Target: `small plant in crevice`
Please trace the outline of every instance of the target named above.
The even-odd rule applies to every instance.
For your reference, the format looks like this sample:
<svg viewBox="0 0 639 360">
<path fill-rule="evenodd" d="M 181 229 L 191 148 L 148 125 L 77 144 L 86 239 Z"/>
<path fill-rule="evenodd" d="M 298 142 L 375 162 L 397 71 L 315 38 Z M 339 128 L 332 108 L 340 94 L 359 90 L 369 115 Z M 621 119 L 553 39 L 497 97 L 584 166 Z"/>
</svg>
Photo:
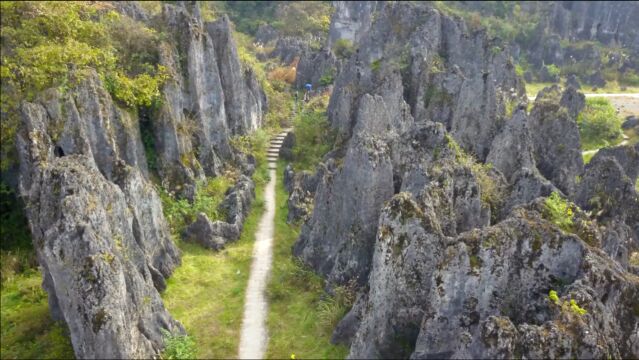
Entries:
<svg viewBox="0 0 639 360">
<path fill-rule="evenodd" d="M 562 311 L 568 311 L 579 316 L 585 315 L 589 312 L 577 304 L 576 300 L 572 299 L 568 301 L 563 301 L 558 295 L 556 291 L 551 289 L 549 292 L 548 299 L 552 302 L 560 307 Z"/>
<path fill-rule="evenodd" d="M 544 202 L 544 217 L 565 231 L 572 232 L 574 224 L 573 219 L 574 212 L 573 205 L 561 197 L 557 192 L 553 192 Z"/>
</svg>

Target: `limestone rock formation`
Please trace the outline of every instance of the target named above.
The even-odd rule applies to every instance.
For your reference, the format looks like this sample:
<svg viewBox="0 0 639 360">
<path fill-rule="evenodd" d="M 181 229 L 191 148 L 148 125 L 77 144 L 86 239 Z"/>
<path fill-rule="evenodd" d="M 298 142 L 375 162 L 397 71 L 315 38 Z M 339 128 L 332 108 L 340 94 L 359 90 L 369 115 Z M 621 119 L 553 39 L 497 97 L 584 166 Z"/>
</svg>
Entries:
<svg viewBox="0 0 639 360">
<path fill-rule="evenodd" d="M 110 101 L 109 97 L 81 97 L 96 84 L 90 75 L 78 91 L 66 96 L 48 91 L 41 103 L 24 103 L 23 108 L 23 127 L 18 137 L 21 172 L 20 191 L 28 206 L 27 214 L 39 262 L 43 268 L 44 286 L 48 293 L 51 311 L 55 318 L 65 321 L 69 328 L 76 356 L 85 358 L 102 357 L 123 358 L 156 356 L 163 347 L 161 328 L 177 334 L 183 331 L 181 325 L 171 318 L 164 308 L 158 292 L 165 287 L 165 280 L 179 263 L 179 253 L 169 236 L 158 195 L 135 165 L 135 158 L 119 146 L 135 144 L 136 127 L 118 127 L 113 123 L 125 120 L 134 121 L 109 101 L 91 113 L 92 103 L 100 100 Z"/>
<path fill-rule="evenodd" d="M 73 86 L 67 91 L 48 89 L 21 106 L 22 126 L 18 133 L 17 146 L 20 159 L 20 193 L 27 205 L 27 214 L 53 317 L 67 324 L 76 356 L 80 358 L 156 358 L 164 347 L 163 328 L 173 334 L 184 334 L 184 329 L 164 308 L 159 294 L 166 286 L 166 279 L 180 262 L 179 251 L 171 239 L 158 194 L 149 180 L 151 171 L 156 172 L 160 181 L 167 189 L 191 200 L 195 194 L 195 180 L 220 174 L 224 166 L 233 165 L 244 173 L 226 195 L 221 209 L 228 215 L 228 223 L 216 224 L 215 233 L 227 239 L 237 239 L 254 196 L 254 186 L 249 177 L 255 169 L 255 158 L 234 151 L 229 144 L 229 136 L 249 133 L 261 125 L 266 104 L 263 92 L 254 75 L 240 66 L 227 18 L 205 25 L 201 19 L 197 3 L 163 4 L 163 14 L 153 19 L 172 36 L 157 49 L 160 64 L 166 67 L 171 77 L 162 88 L 159 108 L 127 109 L 111 98 L 96 71 L 70 73 Z M 123 15 L 144 21 L 148 19 L 137 3 L 114 4 Z M 156 151 L 157 169 L 147 167 L 147 151 Z M 142 132 L 154 148 L 144 148 Z"/>
<path fill-rule="evenodd" d="M 350 345 L 350 358 L 446 358 L 639 357 L 639 318 L 636 313 L 639 284 L 629 259 L 638 246 L 637 196 L 634 186 L 637 175 L 636 147 L 601 150 L 584 169 L 576 117 L 585 105 L 584 96 L 571 87 L 562 92 L 557 86 L 542 90 L 528 115 L 521 85 L 505 46 L 480 30 L 470 30 L 464 22 L 422 3 L 383 3 L 357 45 L 358 50 L 343 66 L 336 80 L 328 111 L 329 123 L 339 133 L 334 150 L 326 154 L 316 174 L 318 182 L 311 202 L 304 190 L 304 179 L 314 179 L 312 174 L 295 174 L 289 167 L 285 173 L 290 213 L 305 220 L 292 253 L 328 280 L 329 287 L 356 282 L 357 301 L 335 329 L 333 341 Z M 563 197 L 568 210 L 551 209 L 545 197 Z M 299 209 L 308 203 L 313 211 L 308 217 Z M 598 203 L 591 200 L 602 192 Z"/>
<path fill-rule="evenodd" d="M 213 23 L 204 23 L 201 18 L 198 3 L 178 3 L 177 5 L 163 4 L 162 20 L 174 38 L 160 46 L 160 64 L 166 67 L 172 78 L 165 84 L 162 93 L 162 106 L 154 116 L 153 126 L 156 139 L 156 148 L 159 155 L 159 171 L 165 187 L 188 198 L 193 197 L 195 181 L 205 175 L 214 176 L 221 174 L 223 163 L 233 162 L 237 159 L 229 144 L 229 136 L 249 133 L 262 125 L 262 116 L 266 109 L 266 98 L 252 71 L 243 69 L 239 61 L 235 44 L 232 38 L 228 18 L 224 17 Z"/>
</svg>

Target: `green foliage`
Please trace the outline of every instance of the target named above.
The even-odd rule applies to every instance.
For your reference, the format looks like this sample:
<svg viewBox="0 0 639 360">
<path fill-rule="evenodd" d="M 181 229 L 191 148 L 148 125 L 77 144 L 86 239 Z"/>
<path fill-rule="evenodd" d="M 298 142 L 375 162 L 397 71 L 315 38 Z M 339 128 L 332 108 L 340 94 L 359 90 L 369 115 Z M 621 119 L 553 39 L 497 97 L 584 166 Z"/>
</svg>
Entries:
<svg viewBox="0 0 639 360">
<path fill-rule="evenodd" d="M 628 70 L 619 76 L 619 81 L 621 85 L 628 86 L 632 86 L 639 87 L 639 73 L 633 70 Z"/>
<path fill-rule="evenodd" d="M 191 359 L 195 358 L 196 352 L 196 345 L 194 340 L 187 335 L 175 335 L 164 329 L 160 329 L 164 339 L 165 347 L 161 357 L 163 359 Z"/>
<path fill-rule="evenodd" d="M 544 202 L 544 217 L 565 231 L 571 232 L 574 224 L 573 221 L 573 205 L 561 197 L 557 192 L 553 192 Z"/>
<path fill-rule="evenodd" d="M 546 69 L 547 69 L 549 75 L 553 77 L 558 77 L 560 76 L 561 70 L 558 66 L 554 64 L 549 64 L 551 65 L 546 65 Z"/>
<path fill-rule="evenodd" d="M 354 52 L 354 46 L 350 40 L 346 39 L 338 39 L 333 46 L 333 51 L 336 56 L 340 58 L 345 59 L 351 56 Z"/>
<path fill-rule="evenodd" d="M 506 118 L 511 118 L 513 114 L 515 109 L 516 109 L 518 104 L 518 100 L 516 99 L 507 99 L 505 103 L 505 114 Z"/>
<path fill-rule="evenodd" d="M 253 175 L 253 179 L 257 185 L 262 185 L 267 183 L 270 178 L 267 165 L 267 149 L 269 145 L 270 135 L 268 132 L 263 129 L 259 129 L 248 135 L 236 136 L 231 139 L 231 145 L 237 150 L 255 157 L 257 165 L 256 171 Z"/>
<path fill-rule="evenodd" d="M 2 240 L 0 243 L 0 256 L 1 280 L 2 284 L 20 274 L 29 270 L 36 268 L 37 264 L 34 251 L 33 251 L 31 235 L 25 214 L 25 210 L 22 203 L 18 198 L 13 189 L 9 188 L 4 182 L 0 182 L 0 233 Z"/>
<path fill-rule="evenodd" d="M 154 74 L 144 73 L 131 78 L 118 71 L 106 75 L 104 82 L 107 89 L 115 98 L 129 107 L 134 108 L 138 106 L 151 106 L 160 96 L 160 87 L 169 76 L 164 66 L 158 65 Z"/>
<path fill-rule="evenodd" d="M 90 69 L 95 69 L 107 83 L 107 87 L 113 96 L 128 107 L 149 106 L 159 95 L 158 89 L 167 76 L 163 69 L 154 65 L 157 61 L 156 46 L 159 39 L 158 34 L 144 25 L 110 10 L 109 6 L 95 2 L 32 2 L 6 1 L 1 3 L 2 18 L 0 23 L 2 35 L 1 42 L 2 56 L 0 68 L 2 79 L 2 92 L 0 104 L 2 115 L 2 170 L 6 169 L 15 162 L 14 140 L 19 122 L 19 105 L 22 100 L 32 101 L 38 93 L 47 88 L 56 87 L 66 91 L 84 78 Z"/>
<path fill-rule="evenodd" d="M 331 68 L 323 74 L 321 78 L 319 80 L 320 85 L 323 86 L 327 86 L 333 83 L 334 79 L 334 75 L 335 71 L 333 68 Z"/>
<path fill-rule="evenodd" d="M 0 313 L 0 331 L 1 335 L 0 350 L 0 359 L 35 359 L 39 358 L 68 359 L 75 358 L 68 333 L 63 324 L 56 323 L 50 316 L 46 292 L 41 288 L 42 276 L 37 269 L 31 269 L 5 281 L 2 285 Z"/>
<path fill-rule="evenodd" d="M 235 1 L 225 2 L 223 11 L 227 12 L 230 18 L 236 24 L 237 30 L 254 36 L 261 25 L 269 24 L 286 36 L 305 36 L 311 34 L 315 36 L 325 36 L 329 28 L 332 9 L 330 3 L 322 1 L 296 2 Z"/>
<path fill-rule="evenodd" d="M 550 290 L 548 297 L 550 301 L 557 305 L 561 307 L 562 311 L 570 311 L 576 315 L 581 316 L 587 314 L 587 310 L 579 306 L 573 298 L 568 302 L 561 300 L 556 291 Z"/>
<path fill-rule="evenodd" d="M 286 224 L 288 212 L 287 200 L 288 195 L 279 177 L 276 186 L 276 204 L 273 270 L 267 289 L 269 304 L 268 327 L 269 341 L 266 358 L 290 358 L 292 353 L 297 358 L 328 358 L 332 359 L 345 358 L 348 353 L 348 347 L 331 345 L 330 338 L 333 330 L 332 326 L 352 300 L 348 290 L 343 288 L 334 290 L 336 299 L 332 300 L 330 295 L 325 293 L 323 280 L 291 255 L 291 248 L 299 234 L 299 226 Z M 285 163 L 279 160 L 277 174 L 283 173 Z"/>
<path fill-rule="evenodd" d="M 296 170 L 310 170 L 315 168 L 325 154 L 333 148 L 336 137 L 335 133 L 328 122 L 325 111 L 321 106 L 317 109 L 313 109 L 308 106 L 305 110 L 298 114 L 294 122 L 294 131 L 296 139 L 296 143 L 293 149 L 294 160 L 293 165 Z"/>
<path fill-rule="evenodd" d="M 380 70 L 381 66 L 381 59 L 378 59 L 371 62 L 370 67 L 373 72 L 377 72 Z"/>
<path fill-rule="evenodd" d="M 446 137 L 448 145 L 455 155 L 457 162 L 461 165 L 470 169 L 474 176 L 480 188 L 480 200 L 485 207 L 490 208 L 493 215 L 496 215 L 500 207 L 503 200 L 503 195 L 501 190 L 490 175 L 490 170 L 492 169 L 492 165 L 479 162 L 470 154 L 466 153 L 452 137 L 448 133 Z"/>
<path fill-rule="evenodd" d="M 579 306 L 574 299 L 571 299 L 570 302 L 570 309 L 576 314 L 582 316 L 580 315 L 584 315 L 588 312 L 587 311 Z"/>
<path fill-rule="evenodd" d="M 586 99 L 586 105 L 583 111 L 578 115 L 577 120 L 580 132 L 582 145 L 582 149 L 587 150 L 595 149 L 607 146 L 613 145 L 620 141 L 622 132 L 621 128 L 622 120 L 617 114 L 615 109 L 607 98 L 594 97 Z"/>
<path fill-rule="evenodd" d="M 232 180 L 223 176 L 217 177 L 198 182 L 196 186 L 196 192 L 193 204 L 191 204 L 185 199 L 178 199 L 173 196 L 163 189 L 159 188 L 160 197 L 162 201 L 164 214 L 172 230 L 179 233 L 188 225 L 196 219 L 198 213 L 202 212 L 206 214 L 210 220 L 226 220 L 226 214 L 221 213 L 218 209 L 219 204 L 223 201 L 225 192 L 230 187 Z"/>
</svg>

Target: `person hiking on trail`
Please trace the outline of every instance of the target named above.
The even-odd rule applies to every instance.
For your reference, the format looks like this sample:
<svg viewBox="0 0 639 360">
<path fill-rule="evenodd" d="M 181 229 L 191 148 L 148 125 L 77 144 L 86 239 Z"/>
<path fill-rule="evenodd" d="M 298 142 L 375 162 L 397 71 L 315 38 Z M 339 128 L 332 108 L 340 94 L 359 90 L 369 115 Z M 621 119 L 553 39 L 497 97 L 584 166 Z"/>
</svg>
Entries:
<svg viewBox="0 0 639 360">
<path fill-rule="evenodd" d="M 310 99 L 310 93 L 312 90 L 312 84 L 310 83 L 306 83 L 305 86 L 306 91 L 304 97 L 304 101 L 308 102 Z"/>
</svg>

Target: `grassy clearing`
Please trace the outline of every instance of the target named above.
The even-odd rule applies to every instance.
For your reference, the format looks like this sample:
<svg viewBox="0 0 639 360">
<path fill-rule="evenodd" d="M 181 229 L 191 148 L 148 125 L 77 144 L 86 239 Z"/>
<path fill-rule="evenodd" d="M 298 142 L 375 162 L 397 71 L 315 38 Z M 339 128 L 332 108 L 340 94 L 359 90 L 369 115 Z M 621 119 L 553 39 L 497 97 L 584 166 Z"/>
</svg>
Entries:
<svg viewBox="0 0 639 360">
<path fill-rule="evenodd" d="M 331 345 L 330 338 L 333 328 L 337 320 L 341 319 L 347 309 L 343 300 L 338 297 L 332 298 L 323 290 L 325 281 L 295 260 L 291 253 L 291 248 L 299 233 L 299 228 L 286 223 L 288 210 L 287 203 L 287 194 L 281 181 L 277 181 L 276 188 L 275 245 L 274 252 L 273 272 L 268 286 L 269 312 L 268 322 L 269 344 L 266 357 L 271 358 L 290 358 L 293 353 L 298 358 L 345 358 L 348 353 L 347 347 Z M 285 165 L 281 160 L 278 164 L 278 175 L 283 172 Z"/>
<path fill-rule="evenodd" d="M 19 358 L 29 358 L 33 359 L 40 358 L 74 358 L 74 353 L 65 325 L 54 322 L 50 315 L 47 300 L 47 295 L 41 286 L 42 276 L 39 270 L 32 269 L 14 277 L 4 283 L 2 288 L 0 312 L 1 324 L 0 358 L 4 359 Z"/>
<path fill-rule="evenodd" d="M 256 198 L 239 240 L 217 253 L 197 245 L 178 241 L 182 254 L 182 264 L 167 282 L 167 289 L 162 295 L 166 307 L 175 318 L 182 322 L 188 333 L 196 342 L 197 358 L 236 358 L 243 311 L 244 296 L 249 274 L 254 236 L 260 218 L 264 209 L 263 186 L 256 188 Z"/>
</svg>

